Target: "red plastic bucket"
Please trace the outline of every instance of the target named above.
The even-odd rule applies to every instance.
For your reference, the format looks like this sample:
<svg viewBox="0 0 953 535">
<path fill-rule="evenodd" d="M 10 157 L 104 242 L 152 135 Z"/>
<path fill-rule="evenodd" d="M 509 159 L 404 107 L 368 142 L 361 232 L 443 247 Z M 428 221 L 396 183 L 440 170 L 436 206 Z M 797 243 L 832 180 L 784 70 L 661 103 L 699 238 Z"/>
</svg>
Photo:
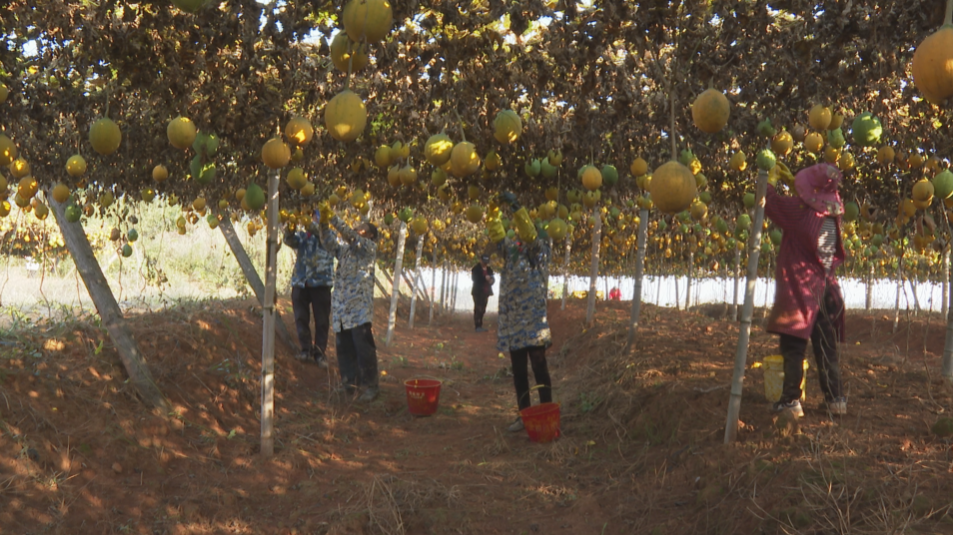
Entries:
<svg viewBox="0 0 953 535">
<path fill-rule="evenodd" d="M 534 406 L 521 410 L 520 413 L 523 423 L 531 441 L 541 443 L 546 443 L 551 441 L 560 436 L 560 405 L 557 403 L 542 403 L 542 404 Z"/>
<path fill-rule="evenodd" d="M 418 416 L 426 416 L 434 414 L 437 411 L 441 384 L 441 381 L 430 379 L 409 379 L 404 382 L 406 389 L 408 407 L 410 414 Z"/>
</svg>

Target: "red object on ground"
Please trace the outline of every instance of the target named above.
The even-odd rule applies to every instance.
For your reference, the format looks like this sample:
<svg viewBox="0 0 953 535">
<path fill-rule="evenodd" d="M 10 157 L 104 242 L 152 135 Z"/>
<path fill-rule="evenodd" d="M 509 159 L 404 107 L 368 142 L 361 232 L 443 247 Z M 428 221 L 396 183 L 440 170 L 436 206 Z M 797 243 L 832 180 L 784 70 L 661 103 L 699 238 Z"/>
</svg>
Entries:
<svg viewBox="0 0 953 535">
<path fill-rule="evenodd" d="M 418 416 L 426 416 L 434 414 L 437 410 L 438 406 L 441 381 L 430 379 L 410 379 L 405 381 L 408 407 L 410 414 Z"/>
<path fill-rule="evenodd" d="M 549 442 L 560 436 L 560 405 L 557 403 L 544 403 L 521 410 L 520 413 L 524 426 L 532 442 L 545 443 Z"/>
</svg>

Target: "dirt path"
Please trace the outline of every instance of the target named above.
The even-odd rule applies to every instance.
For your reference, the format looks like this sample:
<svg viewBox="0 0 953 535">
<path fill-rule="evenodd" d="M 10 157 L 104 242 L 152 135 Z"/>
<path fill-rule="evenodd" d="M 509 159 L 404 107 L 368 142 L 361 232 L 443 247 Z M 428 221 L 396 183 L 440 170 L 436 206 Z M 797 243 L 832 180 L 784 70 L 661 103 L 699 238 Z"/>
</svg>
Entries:
<svg viewBox="0 0 953 535">
<path fill-rule="evenodd" d="M 326 392 L 337 377 L 312 367 L 300 371 L 304 379 L 291 395 L 301 399 L 316 394 L 310 384 L 318 384 L 317 398 L 306 406 L 325 413 L 324 429 L 340 426 L 347 430 L 324 437 L 324 450 L 331 457 L 321 471 L 325 484 L 318 487 L 318 493 L 327 495 L 327 514 L 342 506 L 333 496 L 345 497 L 357 485 L 363 487 L 370 510 L 379 506 L 383 524 L 397 525 L 393 513 L 410 508 L 416 513 L 408 526 L 410 533 L 430 533 L 454 526 L 466 533 L 512 533 L 541 531 L 545 533 L 599 533 L 606 520 L 573 509 L 574 491 L 564 485 L 564 474 L 548 466 L 544 459 L 548 446 L 531 443 L 526 433 L 507 433 L 506 428 L 517 415 L 508 356 L 496 351 L 495 316 L 487 316 L 488 332 L 475 333 L 469 313 L 459 313 L 432 326 L 419 326 L 411 332 L 400 324 L 392 347 L 383 347 L 383 328 L 378 330 L 379 359 L 384 375 L 381 398 L 368 406 L 338 401 Z M 408 414 L 403 381 L 412 378 L 435 378 L 443 381 L 438 413 L 428 417 L 415 417 Z M 310 418 L 286 418 L 280 426 L 285 429 L 307 428 Z M 404 503 L 390 503 L 391 493 L 403 494 Z M 557 334 L 557 345 L 566 339 Z M 554 375 L 560 367 L 554 362 Z"/>
</svg>

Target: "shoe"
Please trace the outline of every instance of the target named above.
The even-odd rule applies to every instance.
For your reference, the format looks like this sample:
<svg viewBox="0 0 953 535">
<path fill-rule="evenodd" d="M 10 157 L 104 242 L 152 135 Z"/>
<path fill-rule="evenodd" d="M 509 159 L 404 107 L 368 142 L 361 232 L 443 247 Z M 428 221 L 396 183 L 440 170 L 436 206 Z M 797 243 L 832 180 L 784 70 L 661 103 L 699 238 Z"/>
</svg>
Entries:
<svg viewBox="0 0 953 535">
<path fill-rule="evenodd" d="M 837 398 L 832 401 L 827 402 L 827 407 L 831 414 L 836 415 L 842 416 L 847 414 L 847 398 L 843 396 Z"/>
<path fill-rule="evenodd" d="M 798 418 L 803 417 L 804 413 L 799 400 L 794 400 L 789 402 L 779 401 L 774 403 L 771 408 L 772 412 L 778 413 L 789 410 Z"/>
<path fill-rule="evenodd" d="M 295 355 L 295 359 L 302 362 L 308 362 L 313 360 L 311 355 L 309 351 L 305 350 Z"/>
<path fill-rule="evenodd" d="M 477 327 L 475 330 L 475 332 L 486 332 L 486 329 L 485 329 L 481 327 Z"/>
<path fill-rule="evenodd" d="M 328 364 L 326 356 L 322 350 L 317 347 L 312 347 L 311 352 L 311 357 L 318 366 L 323 369 L 328 369 Z"/>
<path fill-rule="evenodd" d="M 524 426 L 523 422 L 521 418 L 517 418 L 513 423 L 508 426 L 507 430 L 510 432 L 518 432 L 524 430 Z"/>
<path fill-rule="evenodd" d="M 358 399 L 358 401 L 363 403 L 370 402 L 374 400 L 378 397 L 379 393 L 379 387 L 367 387 Z"/>
</svg>

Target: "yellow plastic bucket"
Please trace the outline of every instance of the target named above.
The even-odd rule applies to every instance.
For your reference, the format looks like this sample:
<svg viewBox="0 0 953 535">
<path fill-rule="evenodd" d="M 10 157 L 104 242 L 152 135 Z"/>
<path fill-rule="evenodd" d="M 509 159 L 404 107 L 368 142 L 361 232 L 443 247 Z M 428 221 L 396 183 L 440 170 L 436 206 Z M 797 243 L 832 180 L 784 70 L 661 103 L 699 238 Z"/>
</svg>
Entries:
<svg viewBox="0 0 953 535">
<path fill-rule="evenodd" d="M 571 293 L 572 297 L 576 299 L 586 299 L 588 296 L 588 290 L 576 290 Z M 603 300 L 604 296 L 603 291 L 597 289 L 596 294 L 597 300 Z"/>
<path fill-rule="evenodd" d="M 782 355 L 772 355 L 764 358 L 762 362 L 762 367 L 764 374 L 764 378 L 765 396 L 769 402 L 776 402 L 780 400 L 783 388 L 784 376 L 784 363 Z M 806 400 L 806 379 L 809 366 L 808 360 L 804 358 L 803 365 L 804 372 L 800 387 L 802 392 L 801 399 L 802 401 Z"/>
</svg>

